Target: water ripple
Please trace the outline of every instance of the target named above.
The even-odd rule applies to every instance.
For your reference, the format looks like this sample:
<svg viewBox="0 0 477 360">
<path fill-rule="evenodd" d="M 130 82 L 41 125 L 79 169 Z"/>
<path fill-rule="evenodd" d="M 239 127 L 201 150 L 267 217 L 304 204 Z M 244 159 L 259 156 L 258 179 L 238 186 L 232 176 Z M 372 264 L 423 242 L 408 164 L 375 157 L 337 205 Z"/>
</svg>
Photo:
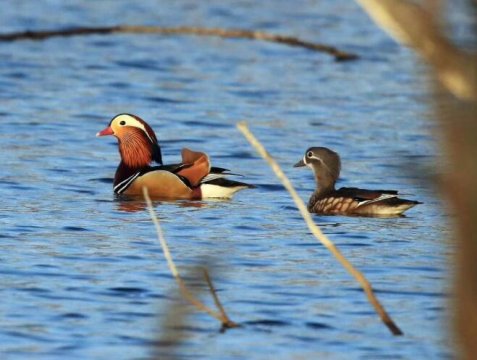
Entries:
<svg viewBox="0 0 477 360">
<path fill-rule="evenodd" d="M 274 1 L 223 3 L 185 0 L 180 2 L 148 2 L 54 1 L 3 4 L 0 19 L 4 32 L 44 28 L 68 28 L 81 24 L 156 24 L 159 18 L 163 26 L 203 23 L 210 27 L 268 29 L 278 34 L 292 34 L 315 41 L 319 29 L 323 41 L 363 55 L 358 62 L 337 63 L 323 54 L 264 42 L 202 37 L 116 34 L 6 43 L 0 47 L 1 148 L 0 205 L 1 346 L 5 359 L 39 358 L 145 359 L 157 354 L 178 358 L 213 359 L 320 358 L 447 358 L 451 351 L 444 328 L 449 292 L 448 257 L 454 250 L 442 240 L 450 235 L 447 216 L 417 169 L 434 166 L 438 153 L 427 117 L 431 108 L 424 89 L 427 79 L 416 70 L 415 58 L 377 30 L 359 8 L 347 0 L 304 2 L 297 6 Z M 232 201 L 158 201 L 153 204 L 177 267 L 187 283 L 209 306 L 215 306 L 202 275 L 188 274 L 189 268 L 206 265 L 223 304 L 232 319 L 245 326 L 220 333 L 220 324 L 186 303 L 169 271 L 144 201 L 115 197 L 111 186 L 119 158 L 116 138 L 95 138 L 117 112 L 140 114 L 156 131 L 167 163 L 179 161 L 181 148 L 190 147 L 209 153 L 213 164 L 243 175 L 235 179 L 257 185 L 255 189 L 238 192 Z M 351 261 L 368 276 L 381 300 L 408 335 L 398 340 L 388 335 L 360 289 L 322 245 L 313 238 L 292 201 L 271 170 L 234 127 L 239 120 L 247 120 L 251 129 L 283 168 L 305 202 L 315 187 L 312 171 L 291 168 L 308 146 L 329 146 L 342 156 L 342 177 L 338 186 L 391 187 L 426 203 L 411 210 L 407 218 L 379 219 L 313 215 L 313 219 Z M 175 311 L 187 311 L 182 325 Z M 176 334 L 179 344 L 162 336 Z"/>
</svg>

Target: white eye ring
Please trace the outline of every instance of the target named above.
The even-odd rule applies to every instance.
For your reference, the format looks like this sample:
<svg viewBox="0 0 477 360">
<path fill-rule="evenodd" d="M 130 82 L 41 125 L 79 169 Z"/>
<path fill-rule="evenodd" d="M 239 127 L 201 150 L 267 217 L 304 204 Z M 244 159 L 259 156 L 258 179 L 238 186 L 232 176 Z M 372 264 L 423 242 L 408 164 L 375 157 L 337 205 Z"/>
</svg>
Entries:
<svg viewBox="0 0 477 360">
<path fill-rule="evenodd" d="M 310 150 L 308 153 L 307 151 L 307 156 L 308 158 L 312 158 L 313 156 L 313 154 Z"/>
</svg>

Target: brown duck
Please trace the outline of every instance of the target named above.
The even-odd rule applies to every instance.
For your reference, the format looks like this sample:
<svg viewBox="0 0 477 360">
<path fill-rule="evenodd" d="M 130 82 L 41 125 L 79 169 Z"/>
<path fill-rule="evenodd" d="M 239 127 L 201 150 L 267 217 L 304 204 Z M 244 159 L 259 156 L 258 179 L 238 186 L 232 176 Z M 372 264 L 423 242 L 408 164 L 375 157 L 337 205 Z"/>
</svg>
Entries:
<svg viewBox="0 0 477 360">
<path fill-rule="evenodd" d="M 171 199 L 231 198 L 234 193 L 245 188 L 251 188 L 254 186 L 244 183 L 227 179 L 225 175 L 233 175 L 223 168 L 211 167 L 209 159 L 206 153 L 193 151 L 184 148 L 181 153 L 183 162 L 177 164 L 163 165 L 161 151 L 154 131 L 146 122 L 137 116 L 130 114 L 119 114 L 113 118 L 105 129 L 97 133 L 98 136 L 114 135 L 118 140 L 118 144 L 121 160 L 115 174 L 113 186 L 114 191 L 117 195 L 142 196 L 142 188 L 146 187 L 150 195 L 156 198 Z M 153 167 L 152 163 L 157 163 Z"/>
<path fill-rule="evenodd" d="M 398 198 L 398 192 L 393 190 L 368 190 L 356 188 L 346 188 L 335 189 L 335 184 L 340 175 L 341 165 L 340 157 L 336 152 L 324 147 L 311 147 L 305 153 L 304 158 L 294 165 L 294 167 L 308 166 L 312 169 L 315 175 L 317 186 L 308 203 L 308 211 L 312 213 L 335 215 L 387 216 L 397 216 L 421 202 Z"/>
</svg>

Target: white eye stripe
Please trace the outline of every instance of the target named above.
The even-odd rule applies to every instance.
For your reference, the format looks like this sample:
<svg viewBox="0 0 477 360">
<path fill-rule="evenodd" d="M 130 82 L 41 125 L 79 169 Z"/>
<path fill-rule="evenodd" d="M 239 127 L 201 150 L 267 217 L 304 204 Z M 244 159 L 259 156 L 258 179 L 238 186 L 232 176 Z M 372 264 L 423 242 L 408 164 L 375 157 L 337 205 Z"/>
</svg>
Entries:
<svg viewBox="0 0 477 360">
<path fill-rule="evenodd" d="M 303 160 L 304 164 L 308 166 L 311 166 L 310 160 L 312 159 L 316 160 L 320 162 L 322 162 L 322 159 L 315 156 L 314 155 L 308 156 L 311 152 L 308 152 L 304 155 Z"/>
<path fill-rule="evenodd" d="M 139 121 L 133 117 L 128 115 L 121 115 L 116 118 L 119 122 L 120 123 L 121 121 L 125 121 L 125 125 L 132 126 L 140 129 L 144 132 L 151 142 L 151 143 L 155 143 L 149 134 L 146 130 L 144 124 Z"/>
</svg>

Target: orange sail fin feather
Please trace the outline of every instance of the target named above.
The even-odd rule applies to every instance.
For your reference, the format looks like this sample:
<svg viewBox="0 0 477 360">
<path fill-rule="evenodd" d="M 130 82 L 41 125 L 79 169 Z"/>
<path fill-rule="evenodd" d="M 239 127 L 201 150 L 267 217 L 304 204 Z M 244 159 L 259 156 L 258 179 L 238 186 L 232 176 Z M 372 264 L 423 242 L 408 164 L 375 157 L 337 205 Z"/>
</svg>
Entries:
<svg viewBox="0 0 477 360">
<path fill-rule="evenodd" d="M 201 180 L 207 176 L 210 172 L 211 167 L 208 156 L 205 153 L 192 151 L 186 148 L 184 148 L 181 153 L 182 157 L 182 163 L 187 165 L 176 174 L 178 174 L 186 178 L 190 182 L 191 186 L 198 186 Z"/>
</svg>

